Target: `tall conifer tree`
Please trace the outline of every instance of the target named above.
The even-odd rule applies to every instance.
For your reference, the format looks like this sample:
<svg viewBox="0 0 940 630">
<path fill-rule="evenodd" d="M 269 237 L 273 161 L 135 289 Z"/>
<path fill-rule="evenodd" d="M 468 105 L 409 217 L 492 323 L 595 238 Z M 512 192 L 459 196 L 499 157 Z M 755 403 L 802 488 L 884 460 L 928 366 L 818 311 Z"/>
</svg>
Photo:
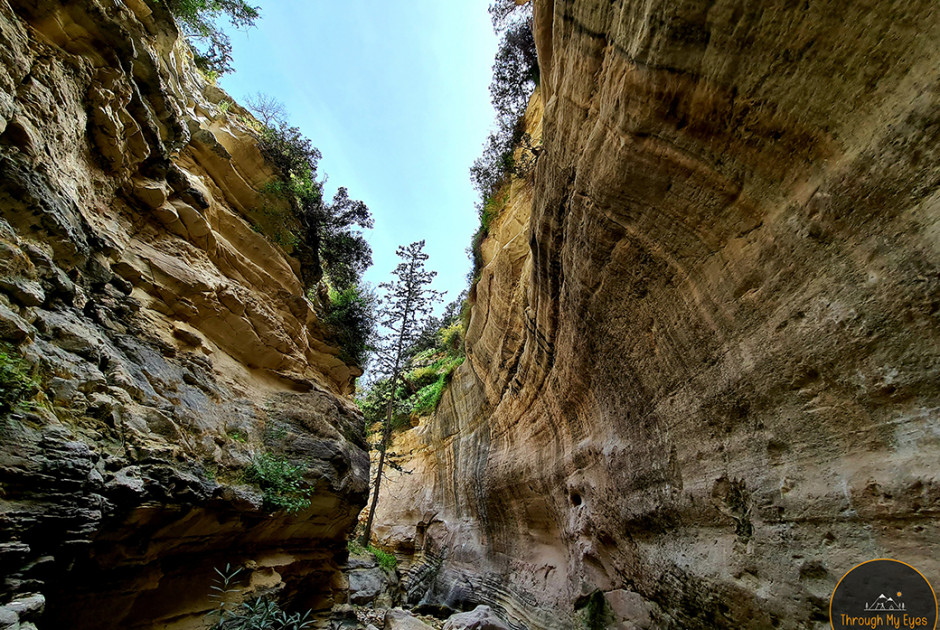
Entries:
<svg viewBox="0 0 940 630">
<path fill-rule="evenodd" d="M 424 240 L 397 248 L 396 253 L 402 260 L 393 272 L 394 281 L 378 285 L 385 291 L 385 297 L 379 311 L 380 321 L 385 330 L 376 353 L 376 370 L 389 378 L 385 417 L 378 446 L 379 458 L 368 519 L 360 542 L 364 548 L 369 545 L 391 431 L 391 422 L 396 388 L 408 356 L 408 350 L 417 340 L 431 313 L 434 303 L 440 300 L 443 293 L 428 288 L 437 272 L 425 270 L 424 264 L 429 256 L 423 252 Z"/>
</svg>

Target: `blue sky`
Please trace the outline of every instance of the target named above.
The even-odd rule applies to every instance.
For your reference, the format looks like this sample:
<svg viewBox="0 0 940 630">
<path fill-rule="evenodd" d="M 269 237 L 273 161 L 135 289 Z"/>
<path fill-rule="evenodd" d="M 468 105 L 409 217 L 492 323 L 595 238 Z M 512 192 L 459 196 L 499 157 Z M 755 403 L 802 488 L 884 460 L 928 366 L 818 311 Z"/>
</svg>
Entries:
<svg viewBox="0 0 940 630">
<path fill-rule="evenodd" d="M 221 78 L 220 85 L 242 104 L 248 96 L 260 91 L 284 102 L 291 124 L 299 127 L 324 154 L 319 170 L 329 176 L 327 187 L 330 196 L 337 186 L 347 186 L 351 197 L 366 201 L 375 219 L 375 229 L 365 232 L 373 250 L 373 264 L 364 279 L 374 285 L 387 280 L 397 261 L 395 247 L 425 238 L 429 268 L 439 272 L 433 288 L 449 291 L 444 301 L 454 300 L 465 287 L 469 263 L 465 250 L 476 227 L 475 194 L 469 182 L 468 169 L 481 148 L 494 116 L 489 100 L 488 86 L 497 43 L 487 12 L 488 1 L 416 0 L 385 2 L 355 0 L 261 0 L 261 19 L 247 32 L 231 31 L 235 72 Z"/>
</svg>

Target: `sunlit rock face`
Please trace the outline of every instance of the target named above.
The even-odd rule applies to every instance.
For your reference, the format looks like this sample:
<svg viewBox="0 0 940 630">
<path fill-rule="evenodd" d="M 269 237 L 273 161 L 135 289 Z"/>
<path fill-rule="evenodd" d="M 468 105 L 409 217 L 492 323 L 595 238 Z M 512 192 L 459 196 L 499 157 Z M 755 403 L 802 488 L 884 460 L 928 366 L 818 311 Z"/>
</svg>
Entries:
<svg viewBox="0 0 940 630">
<path fill-rule="evenodd" d="M 584 620 L 592 593 L 602 592 L 610 628 L 828 628 L 828 595 L 844 571 L 867 559 L 892 556 L 937 577 L 940 439 L 938 220 L 940 16 L 930 0 L 860 3 L 735 1 L 535 1 L 535 28 L 542 73 L 544 149 L 531 182 L 515 182 L 509 203 L 484 247 L 486 267 L 478 284 L 467 342 L 468 360 L 458 371 L 435 416 L 398 439 L 398 450 L 413 453 L 409 474 L 387 484 L 377 533 L 381 541 L 416 556 L 404 584 L 413 599 L 458 605 L 482 602 L 502 609 L 520 626 L 570 628 Z"/>
<path fill-rule="evenodd" d="M 45 402 L 0 418 L 0 617 L 47 628 L 203 628 L 214 567 L 247 563 L 255 569 L 242 574 L 251 589 L 278 587 L 299 608 L 327 608 L 342 585 L 334 557 L 345 556 L 345 538 L 366 498 L 368 465 L 361 416 L 346 396 L 359 369 L 342 362 L 303 292 L 297 261 L 252 228 L 252 216 L 262 204 L 258 192 L 272 177 L 244 120 L 248 113 L 199 76 L 172 22 L 159 5 L 142 0 L 67 2 L 0 1 L 0 336 L 7 352 L 25 357 L 46 395 Z M 305 476 L 314 488 L 309 509 L 291 516 L 266 510 L 259 490 L 243 484 L 240 471 L 262 452 L 307 463 Z M 7 601 L 40 593 L 28 607 L 3 608 Z"/>
</svg>

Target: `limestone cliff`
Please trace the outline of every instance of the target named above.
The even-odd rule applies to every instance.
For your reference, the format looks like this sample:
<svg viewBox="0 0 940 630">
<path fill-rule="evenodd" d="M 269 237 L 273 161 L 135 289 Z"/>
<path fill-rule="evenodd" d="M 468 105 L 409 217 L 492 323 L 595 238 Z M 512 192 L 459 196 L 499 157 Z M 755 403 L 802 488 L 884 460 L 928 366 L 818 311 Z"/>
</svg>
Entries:
<svg viewBox="0 0 940 630">
<path fill-rule="evenodd" d="M 188 49 L 162 5 L 141 0 L 75 2 L 0 0 L 0 328 L 4 357 L 32 382 L 33 404 L 2 413 L 0 429 L 0 624 L 36 621 L 45 628 L 201 628 L 214 567 L 248 563 L 251 587 L 278 587 L 301 608 L 330 606 L 337 584 L 335 556 L 345 554 L 345 538 L 366 498 L 368 465 L 360 415 L 346 397 L 359 370 L 343 362 L 304 295 L 297 262 L 252 226 L 252 214 L 259 206 L 259 190 L 274 176 L 257 149 L 249 114 L 197 74 Z M 259 490 L 241 482 L 242 471 L 261 453 L 307 464 L 305 478 L 314 488 L 310 507 L 299 514 L 270 513 Z M 4 608 L 7 601 L 37 592 L 47 599 L 40 618 L 41 596 Z"/>
<path fill-rule="evenodd" d="M 405 584 L 413 599 L 459 606 L 479 601 L 501 607 L 519 624 L 534 628 L 575 628 L 602 592 L 609 626 L 628 628 L 828 628 L 828 596 L 840 576 L 859 561 L 888 556 L 912 563 L 936 582 L 939 578 L 940 428 L 940 198 L 937 166 L 940 161 L 940 10 L 929 0 L 858 3 L 709 0 L 535 0 L 535 29 L 541 67 L 544 145 L 532 182 L 517 182 L 483 249 L 486 266 L 476 287 L 465 361 L 431 419 L 400 437 L 396 448 L 413 454 L 407 474 L 386 484 L 376 531 L 380 541 L 415 558 Z"/>
</svg>

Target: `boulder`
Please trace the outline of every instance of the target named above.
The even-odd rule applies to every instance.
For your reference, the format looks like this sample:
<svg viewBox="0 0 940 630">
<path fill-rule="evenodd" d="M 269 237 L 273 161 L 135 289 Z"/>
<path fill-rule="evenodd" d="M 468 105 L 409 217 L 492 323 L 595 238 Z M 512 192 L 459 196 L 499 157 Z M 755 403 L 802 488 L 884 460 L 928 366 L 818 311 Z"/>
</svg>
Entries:
<svg viewBox="0 0 940 630">
<path fill-rule="evenodd" d="M 398 608 L 394 608 L 387 611 L 385 617 L 384 630 L 434 630 L 431 626 L 423 622 L 414 616 L 411 612 Z"/>
<path fill-rule="evenodd" d="M 373 568 L 369 569 L 357 569 L 349 572 L 348 576 L 349 586 L 349 602 L 352 604 L 361 605 L 369 603 L 376 599 L 377 596 L 384 591 L 388 583 L 388 578 L 384 571 L 379 568 Z"/>
<path fill-rule="evenodd" d="M 510 630 L 508 625 L 501 620 L 488 605 L 479 605 L 472 611 L 456 614 L 449 617 L 444 626 L 444 630 Z"/>
</svg>

